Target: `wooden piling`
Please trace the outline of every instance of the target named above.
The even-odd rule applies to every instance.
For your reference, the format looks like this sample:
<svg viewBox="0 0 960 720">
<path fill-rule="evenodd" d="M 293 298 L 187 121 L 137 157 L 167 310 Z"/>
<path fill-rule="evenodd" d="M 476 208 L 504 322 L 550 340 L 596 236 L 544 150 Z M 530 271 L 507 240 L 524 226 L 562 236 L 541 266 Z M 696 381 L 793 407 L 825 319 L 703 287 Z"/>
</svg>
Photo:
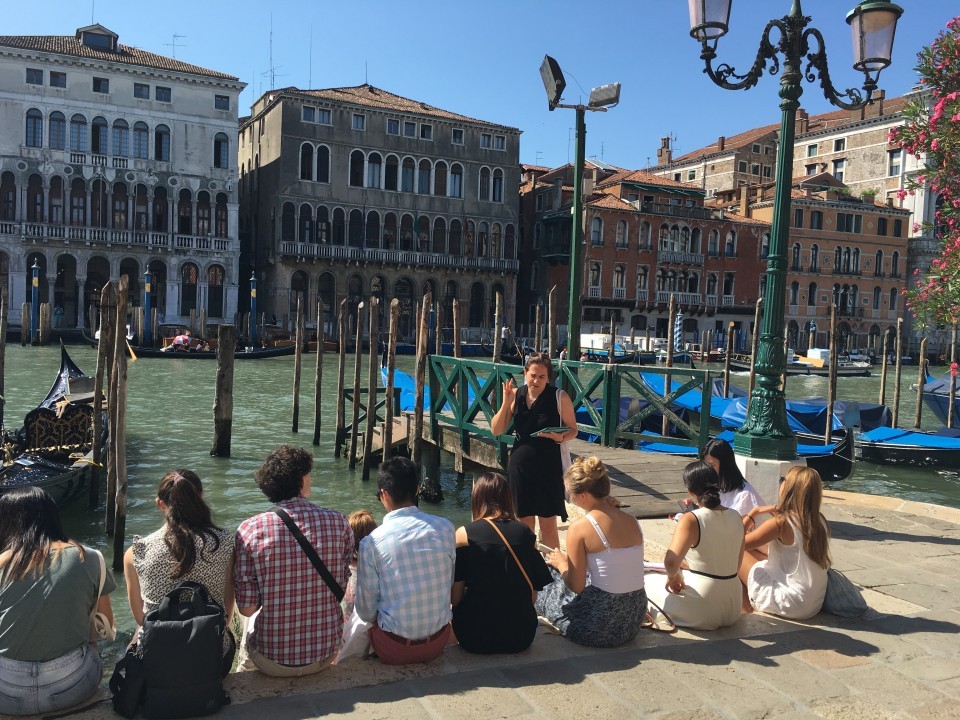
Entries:
<svg viewBox="0 0 960 720">
<path fill-rule="evenodd" d="M 951 380 L 948 398 L 947 427 L 952 428 L 954 424 L 954 408 L 956 396 L 956 374 L 955 370 L 957 342 L 957 323 L 952 325 L 951 334 L 950 357 L 950 370 Z M 2 335 L 0 335 L 0 353 L 2 353 Z M 0 383 L 2 383 L 2 370 L 0 370 Z M 0 357 L 0 367 L 2 367 L 2 357 Z M 0 395 L 2 395 L 2 387 L 0 387 Z M 3 416 L 0 416 L 1 421 Z"/>
<path fill-rule="evenodd" d="M 917 394 L 914 424 L 914 429 L 919 429 L 921 425 L 923 401 L 923 397 L 926 380 L 926 364 L 928 339 L 925 335 L 921 341 L 917 388 Z"/>
<path fill-rule="evenodd" d="M 98 355 L 94 385 L 93 413 L 93 435 L 94 439 L 93 456 L 96 478 L 90 485 L 90 506 L 95 508 L 98 504 L 99 481 L 104 475 L 104 467 L 107 463 L 100 440 L 103 435 L 103 409 L 105 396 L 111 389 L 114 343 L 113 323 L 112 318 L 116 311 L 117 293 L 112 283 L 108 282 L 101 290 L 100 301 L 100 339 L 98 345 Z M 109 405 L 107 411 L 109 429 Z"/>
<path fill-rule="evenodd" d="M 314 402 L 314 430 L 312 442 L 313 445 L 319 445 L 320 439 L 321 419 L 322 382 L 324 347 L 324 334 L 322 326 L 322 320 L 324 316 L 324 309 L 323 300 L 318 300 L 317 325 L 317 343 L 315 373 Z"/>
<path fill-rule="evenodd" d="M 198 334 L 201 339 L 206 339 L 207 335 L 207 312 L 205 308 L 202 308 L 199 313 L 199 321 Z"/>
<path fill-rule="evenodd" d="M 163 341 L 159 336 L 159 312 L 158 308 L 151 308 L 151 316 L 149 320 L 151 329 L 151 344 L 154 346 L 160 345 Z"/>
<path fill-rule="evenodd" d="M 442 332 L 443 324 L 443 311 L 442 302 L 438 301 L 434 303 L 434 329 L 435 345 L 434 353 L 441 356 L 443 353 Z"/>
<path fill-rule="evenodd" d="M 376 464 L 373 459 L 373 436 L 375 428 L 378 380 L 378 344 L 375 339 L 379 325 L 379 302 L 376 296 L 371 296 L 368 315 L 369 323 L 368 380 L 367 406 L 362 459 L 362 480 L 368 482 L 371 470 Z"/>
<path fill-rule="evenodd" d="M 340 457 L 346 439 L 345 418 L 345 398 L 344 394 L 345 384 L 346 346 L 347 341 L 346 334 L 346 297 L 340 301 L 338 320 L 339 357 L 338 368 L 337 401 L 335 449 L 335 457 Z"/>
<path fill-rule="evenodd" d="M 763 297 L 756 300 L 751 347 L 751 358 L 748 391 L 748 403 L 752 396 L 755 388 L 756 380 L 756 371 L 755 366 L 759 343 L 761 317 L 763 302 Z"/>
<path fill-rule="evenodd" d="M 492 339 L 493 351 L 492 362 L 497 363 L 501 362 L 503 348 L 502 343 L 503 308 L 503 299 L 500 293 L 496 291 L 495 300 L 495 315 L 493 335 Z"/>
<path fill-rule="evenodd" d="M 189 313 L 189 328 L 192 334 L 196 337 L 197 335 L 196 322 L 197 318 L 196 309 L 191 309 Z"/>
<path fill-rule="evenodd" d="M 5 358 L 8 320 L 7 316 L 8 300 L 8 290 L 6 286 L 0 287 L 0 428 L 2 428 L 4 423 L 5 385 Z"/>
<path fill-rule="evenodd" d="M 96 332 L 98 331 L 100 318 L 96 306 L 92 303 L 87 309 L 88 320 L 89 324 L 91 337 L 96 337 Z"/>
<path fill-rule="evenodd" d="M 729 391 L 731 366 L 731 362 L 734 346 L 734 323 L 731 321 L 728 326 L 724 363 L 723 380 L 723 394 L 724 398 L 729 397 Z"/>
<path fill-rule="evenodd" d="M 782 392 L 786 393 L 787 369 L 786 365 L 791 359 L 787 357 L 790 349 L 789 346 L 789 322 L 784 327 L 784 339 L 783 344 L 784 364 L 784 368 L 780 378 L 780 388 Z"/>
<path fill-rule="evenodd" d="M 117 396 L 118 376 L 121 366 L 120 354 L 124 356 L 123 372 L 126 372 L 125 360 L 126 344 L 125 324 L 128 288 L 128 278 L 123 274 L 117 287 L 116 310 L 108 320 L 113 326 L 113 335 L 112 364 L 108 394 L 109 446 L 107 461 L 106 530 L 108 535 L 114 535 L 117 510 L 116 502 L 118 494 L 119 470 L 117 462 L 120 457 L 116 447 L 119 434 L 118 400 Z M 103 325 L 101 325 L 101 344 L 103 341 Z"/>
<path fill-rule="evenodd" d="M 667 351 L 665 365 L 668 371 L 664 378 L 664 389 L 663 393 L 665 397 L 670 393 L 671 383 L 672 379 L 669 370 L 673 366 L 674 344 L 674 333 L 676 318 L 676 298 L 675 294 L 671 293 L 668 306 Z M 662 419 L 661 433 L 664 437 L 668 436 L 669 430 L 669 419 L 665 413 Z M 611 346 L 611 354 L 613 349 Z"/>
<path fill-rule="evenodd" d="M 50 307 L 48 303 L 41 303 L 38 315 L 38 334 L 39 338 L 38 345 L 45 345 L 49 343 L 50 331 Z"/>
<path fill-rule="evenodd" d="M 411 459 L 417 468 L 422 468 L 423 450 L 424 404 L 427 357 L 425 340 L 428 332 L 427 316 L 432 298 L 429 289 L 423 298 L 420 325 L 420 334 L 424 341 L 420 345 L 420 351 L 417 356 L 415 382 L 414 437 Z M 421 474 L 420 497 L 429 502 L 439 502 L 442 497 L 438 472 L 431 472 L 427 475 Z M 497 292 L 497 307 L 502 310 L 502 296 Z M 499 331 L 495 331 L 495 335 L 499 335 Z M 498 311 L 498 318 L 502 316 Z"/>
<path fill-rule="evenodd" d="M 542 346 L 542 303 L 537 303 L 535 310 L 534 337 L 534 349 L 537 353 L 541 352 Z"/>
<path fill-rule="evenodd" d="M 120 279 L 117 301 L 114 385 L 111 390 L 113 423 L 110 429 L 111 453 L 115 487 L 113 528 L 113 559 L 112 566 L 114 571 L 122 571 L 126 528 L 128 479 L 126 459 L 126 431 L 125 422 L 126 414 L 127 380 L 126 325 L 129 278 L 124 274 Z"/>
<path fill-rule="evenodd" d="M 302 360 L 302 356 L 305 338 L 303 295 L 298 293 L 297 298 L 297 306 L 295 338 L 295 354 L 292 399 L 292 432 L 298 434 L 300 403 L 300 391 Z"/>
<path fill-rule="evenodd" d="M 827 388 L 826 424 L 824 436 L 826 445 L 831 443 L 833 410 L 836 394 L 837 372 L 837 330 L 836 305 L 831 305 L 830 324 L 828 381 Z"/>
<path fill-rule="evenodd" d="M 349 466 L 352 470 L 356 465 L 359 425 L 361 377 L 362 345 L 363 311 L 365 306 L 364 302 L 360 302 L 357 307 L 356 320 L 353 387 L 352 410 L 350 427 L 349 460 Z"/>
<path fill-rule="evenodd" d="M 652 350 L 651 345 L 651 335 L 652 329 L 648 322 L 645 329 L 645 344 L 644 351 L 649 352 Z M 654 362 L 656 361 L 656 357 L 654 354 Z M 572 358 L 575 359 L 580 359 L 578 358 Z"/>
<path fill-rule="evenodd" d="M 396 347 L 398 333 L 399 311 L 399 302 L 398 298 L 392 298 L 390 305 L 390 311 L 388 327 L 388 344 L 386 354 L 386 367 L 387 371 L 385 395 L 386 393 L 384 432 L 382 442 L 382 462 L 386 462 L 390 457 L 393 434 L 394 404 L 394 382 Z M 454 347 L 455 357 L 459 357 L 459 327 L 457 309 L 458 300 L 454 299 L 454 322 L 455 334 Z"/>
<path fill-rule="evenodd" d="M 236 330 L 234 326 L 221 324 L 218 328 L 216 391 L 213 408 L 214 422 L 214 436 L 210 456 L 230 457 L 231 451 L 233 408 L 233 385 L 236 339 Z"/>
<path fill-rule="evenodd" d="M 548 295 L 547 314 L 548 347 L 551 358 L 557 357 L 559 353 L 558 342 L 558 323 L 556 301 L 556 284 L 550 290 Z"/>
<path fill-rule="evenodd" d="M 899 407 L 901 391 L 902 355 L 903 325 L 903 318 L 898 318 L 897 322 L 896 333 L 895 351 L 896 355 L 895 360 L 895 378 L 894 401 L 894 406 L 892 410 L 892 427 L 897 428 L 898 424 Z"/>
<path fill-rule="evenodd" d="M 453 357 L 460 358 L 462 353 L 461 342 L 460 314 L 459 309 L 459 300 L 455 297 L 452 302 L 453 326 Z M 393 310 L 391 303 L 391 319 Z"/>
<path fill-rule="evenodd" d="M 885 404 L 885 398 L 888 360 L 889 346 L 889 332 L 883 332 L 881 371 L 879 397 L 878 403 L 882 405 Z"/>
<path fill-rule="evenodd" d="M 608 364 L 613 365 L 615 361 L 616 330 L 615 313 L 611 312 L 610 318 L 609 335 Z"/>
<path fill-rule="evenodd" d="M 26 302 L 22 304 L 21 315 L 21 346 L 26 346 L 32 339 L 29 337 L 32 331 L 31 324 L 31 303 Z"/>
</svg>

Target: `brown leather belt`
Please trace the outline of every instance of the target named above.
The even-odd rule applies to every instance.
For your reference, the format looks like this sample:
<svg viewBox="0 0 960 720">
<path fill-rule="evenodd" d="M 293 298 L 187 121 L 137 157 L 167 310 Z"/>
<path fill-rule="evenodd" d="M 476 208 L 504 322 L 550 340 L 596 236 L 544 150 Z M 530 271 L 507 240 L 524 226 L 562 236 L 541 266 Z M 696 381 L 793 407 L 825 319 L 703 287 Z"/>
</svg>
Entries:
<svg viewBox="0 0 960 720">
<path fill-rule="evenodd" d="M 381 632 L 388 637 L 398 643 L 407 646 L 423 645 L 438 639 L 447 629 L 449 627 L 449 623 L 442 627 L 439 631 L 425 639 L 414 640 L 410 640 L 399 635 L 382 629 L 380 628 Z"/>
</svg>

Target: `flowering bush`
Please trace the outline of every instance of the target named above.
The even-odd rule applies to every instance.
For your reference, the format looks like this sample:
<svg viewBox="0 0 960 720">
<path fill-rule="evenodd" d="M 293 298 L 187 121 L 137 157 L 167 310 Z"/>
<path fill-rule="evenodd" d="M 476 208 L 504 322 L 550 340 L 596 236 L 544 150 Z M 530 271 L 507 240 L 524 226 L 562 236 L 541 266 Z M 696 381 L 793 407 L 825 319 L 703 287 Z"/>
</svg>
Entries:
<svg viewBox="0 0 960 720">
<path fill-rule="evenodd" d="M 907 292 L 909 306 L 921 327 L 931 323 L 952 324 L 960 320 L 960 17 L 955 17 L 930 45 L 918 54 L 917 72 L 925 92 L 905 108 L 905 124 L 890 133 L 890 145 L 925 160 L 925 165 L 915 178 L 908 178 L 906 189 L 897 193 L 901 199 L 921 188 L 927 189 L 931 197 L 940 196 L 934 222 L 920 225 L 924 231 L 933 231 L 942 244 L 941 252 L 933 262 L 925 277 L 919 278 L 915 287 Z"/>
</svg>

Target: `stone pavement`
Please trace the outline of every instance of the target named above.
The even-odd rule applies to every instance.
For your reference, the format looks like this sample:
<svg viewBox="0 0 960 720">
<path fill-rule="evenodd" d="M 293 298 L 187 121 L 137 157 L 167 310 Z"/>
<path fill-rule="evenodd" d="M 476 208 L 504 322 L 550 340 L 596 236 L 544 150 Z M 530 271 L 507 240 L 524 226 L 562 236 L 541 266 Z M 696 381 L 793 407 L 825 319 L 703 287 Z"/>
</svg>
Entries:
<svg viewBox="0 0 960 720">
<path fill-rule="evenodd" d="M 515 656 L 472 656 L 452 645 L 432 664 L 394 668 L 372 660 L 350 660 L 314 678 L 278 681 L 251 672 L 232 675 L 227 682 L 234 702 L 220 713 L 228 718 L 333 718 L 348 714 L 360 718 L 447 718 L 466 719 L 570 717 L 591 720 L 622 716 L 664 718 L 960 718 L 960 511 L 884 498 L 829 492 L 824 509 L 835 537 L 831 547 L 835 566 L 862 587 L 872 610 L 865 618 L 847 621 L 823 614 L 803 624 L 758 614 L 744 616 L 734 627 L 714 632 L 679 632 L 674 636 L 643 629 L 634 641 L 617 650 L 596 650 L 576 645 L 543 630 L 530 650 Z M 648 559 L 660 560 L 673 528 L 669 520 L 644 520 Z M 116 718 L 106 700 L 77 718 Z"/>
</svg>

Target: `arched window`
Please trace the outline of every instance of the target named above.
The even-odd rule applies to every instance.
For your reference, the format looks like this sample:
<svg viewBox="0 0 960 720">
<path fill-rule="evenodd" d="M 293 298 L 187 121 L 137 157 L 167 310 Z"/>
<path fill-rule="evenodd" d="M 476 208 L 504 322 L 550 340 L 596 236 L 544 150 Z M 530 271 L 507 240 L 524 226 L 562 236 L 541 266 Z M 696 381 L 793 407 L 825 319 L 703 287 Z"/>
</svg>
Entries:
<svg viewBox="0 0 960 720">
<path fill-rule="evenodd" d="M 670 228 L 669 250 L 676 252 L 681 251 L 680 242 L 680 231 L 679 226 L 675 225 Z"/>
<path fill-rule="evenodd" d="M 402 251 L 409 251 L 413 249 L 413 219 L 409 214 L 405 214 L 401 217 L 400 228 L 399 249 Z"/>
<path fill-rule="evenodd" d="M 486 167 L 482 167 L 479 172 L 478 199 L 483 200 L 490 200 L 490 170 Z"/>
<path fill-rule="evenodd" d="M 639 241 L 639 250 L 651 250 L 651 227 L 648 221 L 644 221 L 640 224 Z"/>
<path fill-rule="evenodd" d="M 900 255 L 898 251 L 894 251 L 892 254 L 891 265 L 891 277 L 899 277 L 899 263 Z"/>
<path fill-rule="evenodd" d="M 852 255 L 852 272 L 859 274 L 860 270 L 860 248 L 854 248 Z"/>
<path fill-rule="evenodd" d="M 401 191 L 410 193 L 414 192 L 416 168 L 416 164 L 412 158 L 407 157 L 403 159 L 401 170 Z"/>
<path fill-rule="evenodd" d="M 601 218 L 595 217 L 591 222 L 591 244 L 594 246 L 602 246 L 603 242 L 603 222 Z"/>
<path fill-rule="evenodd" d="M 222 318 L 224 313 L 224 267 L 215 264 L 209 267 L 207 273 L 207 316 L 213 318 Z"/>
<path fill-rule="evenodd" d="M 112 220 L 112 228 L 124 230 L 128 228 L 129 202 L 126 184 L 119 182 L 114 185 L 112 196 L 113 207 Z"/>
<path fill-rule="evenodd" d="M 482 222 L 478 224 L 477 245 L 477 257 L 484 258 L 489 256 L 488 235 L 488 226 L 486 222 Z"/>
<path fill-rule="evenodd" d="M 292 202 L 285 202 L 282 208 L 281 219 L 281 241 L 288 242 L 294 242 L 296 239 L 296 226 L 295 207 Z"/>
<path fill-rule="evenodd" d="M 834 272 L 842 272 L 842 257 L 843 251 L 842 247 L 838 246 L 835 250 L 834 265 Z"/>
<path fill-rule="evenodd" d="M 215 168 L 226 169 L 230 168 L 229 153 L 229 141 L 228 136 L 224 133 L 217 133 L 214 138 L 213 153 L 213 164 Z"/>
<path fill-rule="evenodd" d="M 716 273 L 709 273 L 707 279 L 707 295 L 715 297 L 717 292 L 717 288 L 718 278 Z"/>
<path fill-rule="evenodd" d="M 148 159 L 149 155 L 149 128 L 146 123 L 139 121 L 133 125 L 133 157 L 137 159 Z"/>
<path fill-rule="evenodd" d="M 450 256 L 455 257 L 461 256 L 461 224 L 460 220 L 455 219 L 451 221 L 448 240 L 448 252 Z"/>
<path fill-rule="evenodd" d="M 415 228 L 416 250 L 419 252 L 431 252 L 430 239 L 430 222 L 428 216 L 421 216 L 416 220 Z"/>
<path fill-rule="evenodd" d="M 698 254 L 701 253 L 701 230 L 698 228 L 693 228 L 691 233 L 690 246 L 690 252 Z"/>
<path fill-rule="evenodd" d="M 534 249 L 539 249 L 541 244 L 542 228 L 541 222 L 537 221 L 534 226 L 534 232 L 533 245 Z"/>
<path fill-rule="evenodd" d="M 169 128 L 165 125 L 161 124 L 156 126 L 154 133 L 154 159 L 158 161 L 170 162 L 170 153 L 171 141 Z"/>
<path fill-rule="evenodd" d="M 367 215 L 365 231 L 365 247 L 370 248 L 380 248 L 380 217 L 378 212 L 374 211 L 369 211 Z"/>
<path fill-rule="evenodd" d="M 313 230 L 313 218 L 312 207 L 305 203 L 300 206 L 299 216 L 298 241 L 302 243 L 311 243 L 314 241 Z"/>
<path fill-rule="evenodd" d="M 432 245 L 433 245 L 432 251 L 435 253 L 445 254 L 447 252 L 446 247 L 446 224 L 444 218 L 438 216 L 434 222 Z"/>
<path fill-rule="evenodd" d="M 43 115 L 38 109 L 32 108 L 26 112 L 26 146 L 31 147 L 43 147 Z"/>
<path fill-rule="evenodd" d="M 617 247 L 626 247 L 627 243 L 627 223 L 623 220 L 617 221 L 616 232 L 616 243 Z"/>
<path fill-rule="evenodd" d="M 329 215 L 326 206 L 321 205 L 317 207 L 315 228 L 316 226 L 315 236 L 318 243 L 328 244 L 330 241 L 330 228 Z"/>
<path fill-rule="evenodd" d="M 92 122 L 91 141 L 91 152 L 99 154 L 108 154 L 108 123 L 104 118 L 99 116 L 94 118 Z"/>
<path fill-rule="evenodd" d="M 799 282 L 795 281 L 791 283 L 790 287 L 789 304 L 792 305 L 797 305 L 799 297 Z"/>
<path fill-rule="evenodd" d="M 540 272 L 540 266 L 538 262 L 534 262 L 531 267 L 530 282 L 530 290 L 537 290 Z"/>
<path fill-rule="evenodd" d="M 765 259 L 768 257 L 769 253 L 770 237 L 769 233 L 764 233 L 761 238 L 760 253 L 760 258 Z"/>
<path fill-rule="evenodd" d="M 86 212 L 87 206 L 86 201 L 87 195 L 84 181 L 80 178 L 74 178 L 71 184 L 70 195 L 70 225 L 77 226 L 81 226 L 86 224 Z"/>
<path fill-rule="evenodd" d="M 502 236 L 502 229 L 500 223 L 494 223 L 492 226 L 492 257 L 498 259 L 502 257 L 502 248 L 501 244 Z"/>
<path fill-rule="evenodd" d="M 169 228 L 168 201 L 166 188 L 158 186 L 154 189 L 153 200 L 153 230 L 157 232 L 167 232 Z"/>
<path fill-rule="evenodd" d="M 515 243 L 515 230 L 513 224 L 507 224 L 505 228 L 504 237 L 504 248 L 503 257 L 506 259 L 515 259 L 517 258 Z"/>
<path fill-rule="evenodd" d="M 736 248 L 737 236 L 735 231 L 732 230 L 727 233 L 725 244 L 725 257 L 736 257 Z"/>
<path fill-rule="evenodd" d="M 96 180 L 92 183 L 91 194 L 91 203 L 90 224 L 94 227 L 99 227 L 104 228 L 108 227 L 109 209 L 107 205 L 107 196 L 105 183 L 101 180 Z M 189 198 L 189 190 L 187 194 Z"/>
<path fill-rule="evenodd" d="M 180 316 L 188 316 L 191 311 L 197 310 L 197 301 L 198 269 L 196 265 L 192 263 L 185 263 L 181 268 L 180 279 L 181 277 L 180 310 Z"/>
<path fill-rule="evenodd" d="M 621 289 L 625 288 L 626 271 L 625 266 L 621 264 L 617 264 L 614 269 L 614 288 Z"/>
<path fill-rule="evenodd" d="M 881 286 L 876 286 L 873 291 L 873 309 L 878 310 L 880 309 L 882 290 Z"/>
<path fill-rule="evenodd" d="M 313 146 L 308 143 L 304 143 L 301 147 L 300 152 L 300 180 L 313 180 L 314 164 L 314 157 Z"/>
<path fill-rule="evenodd" d="M 316 150 L 316 173 L 314 178 L 316 182 L 326 183 L 330 183 L 330 152 L 328 147 L 324 145 L 319 145 Z"/>
<path fill-rule="evenodd" d="M 64 186 L 63 179 L 59 176 L 53 176 L 50 180 L 50 186 L 47 222 L 56 225 L 62 225 L 64 222 Z M 4 195 L 4 207 L 6 204 L 6 196 Z"/>
<path fill-rule="evenodd" d="M 461 164 L 452 164 L 450 173 L 449 194 L 450 197 L 459 198 L 463 198 L 463 172 Z"/>
<path fill-rule="evenodd" d="M 379 153 L 373 152 L 368 155 L 367 160 L 366 187 L 371 188 L 380 188 L 381 180 L 382 158 Z"/>
<path fill-rule="evenodd" d="M 845 247 L 843 251 L 842 258 L 842 267 L 844 273 L 850 273 L 852 268 L 851 267 L 851 247 Z"/>
<path fill-rule="evenodd" d="M 393 155 L 387 155 L 385 163 L 384 190 L 397 191 L 398 187 L 399 167 L 399 162 L 397 156 Z"/>
<path fill-rule="evenodd" d="M 27 220 L 30 222 L 43 222 L 44 194 L 43 181 L 40 175 L 34 174 L 29 177 L 27 188 L 26 206 L 27 214 Z"/>
<path fill-rule="evenodd" d="M 877 250 L 875 257 L 875 266 L 874 275 L 882 278 L 883 272 L 883 266 L 884 256 L 882 248 L 881 250 Z"/>
<path fill-rule="evenodd" d="M 493 174 L 492 191 L 492 198 L 493 202 L 503 202 L 503 171 L 500 169 L 495 169 Z"/>
<path fill-rule="evenodd" d="M 15 177 L 13 173 L 8 171 L 0 174 L 0 220 L 12 222 L 16 221 L 17 195 L 18 194 Z"/>
<path fill-rule="evenodd" d="M 383 241 L 383 248 L 387 250 L 397 250 L 397 219 L 395 214 L 391 213 L 387 213 L 384 218 Z"/>
<path fill-rule="evenodd" d="M 601 280 L 601 262 L 591 262 L 589 268 L 589 286 L 592 288 L 599 288 Z"/>
<path fill-rule="evenodd" d="M 894 312 L 897 310 L 897 306 L 898 292 L 897 288 L 891 288 L 889 292 L 889 309 Z"/>
<path fill-rule="evenodd" d="M 355 187 L 362 187 L 364 176 L 364 154 L 359 150 L 355 150 L 350 153 L 349 176 L 349 185 Z"/>
<path fill-rule="evenodd" d="M 818 244 L 814 244 L 811 248 L 810 270 L 813 272 L 817 272 L 819 268 L 819 248 Z"/>
<path fill-rule="evenodd" d="M 668 225 L 662 224 L 659 231 L 659 251 L 668 251 L 671 249 L 670 244 L 670 229 Z"/>
<path fill-rule="evenodd" d="M 816 307 L 817 284 L 815 282 L 811 282 L 808 287 L 807 304 L 810 307 Z"/>
<path fill-rule="evenodd" d="M 114 156 L 123 157 L 128 157 L 130 153 L 129 144 L 129 125 L 124 119 L 116 119 L 113 124 L 113 138 L 112 147 Z"/>
<path fill-rule="evenodd" d="M 74 152 L 86 152 L 87 146 L 87 121 L 84 115 L 79 114 L 75 114 L 71 117 L 70 124 L 70 150 Z"/>
<path fill-rule="evenodd" d="M 792 263 L 791 270 L 795 271 L 799 271 L 801 268 L 801 247 L 800 243 L 794 243 L 792 250 Z"/>
<path fill-rule="evenodd" d="M 419 163 L 418 182 L 417 192 L 420 194 L 427 195 L 431 193 L 431 183 L 432 167 L 430 161 L 426 159 L 422 159 Z"/>
<path fill-rule="evenodd" d="M 437 161 L 434 167 L 434 189 L 433 194 L 443 197 L 447 196 L 447 164 L 442 161 Z"/>
<path fill-rule="evenodd" d="M 66 150 L 66 120 L 64 114 L 58 111 L 50 113 L 48 124 L 49 126 L 49 148 L 57 150 Z"/>
<path fill-rule="evenodd" d="M 348 242 L 349 246 L 358 248 L 362 246 L 363 219 L 363 215 L 361 211 L 357 209 L 350 210 L 348 230 Z"/>
<path fill-rule="evenodd" d="M 215 215 L 215 221 L 214 236 L 220 238 L 228 238 L 229 228 L 227 200 L 227 195 L 224 193 L 219 193 L 216 198 Z"/>
<path fill-rule="evenodd" d="M 688 227 L 684 226 L 681 230 L 680 235 L 680 247 L 679 249 L 683 252 L 690 252 L 690 232 Z"/>
<path fill-rule="evenodd" d="M 717 257 L 719 254 L 719 230 L 714 229 L 710 231 L 708 239 L 708 255 L 712 257 Z"/>
</svg>

